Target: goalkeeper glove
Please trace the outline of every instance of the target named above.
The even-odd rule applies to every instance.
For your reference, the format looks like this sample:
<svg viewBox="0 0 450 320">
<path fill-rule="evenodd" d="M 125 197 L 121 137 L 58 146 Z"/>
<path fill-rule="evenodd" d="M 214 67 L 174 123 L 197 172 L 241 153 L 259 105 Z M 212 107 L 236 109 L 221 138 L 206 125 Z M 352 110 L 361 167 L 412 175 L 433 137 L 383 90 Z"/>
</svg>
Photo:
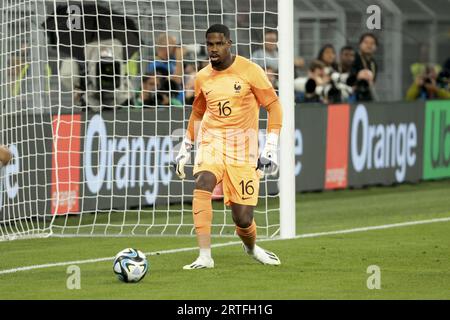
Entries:
<svg viewBox="0 0 450 320">
<path fill-rule="evenodd" d="M 186 177 L 185 170 L 185 165 L 190 161 L 192 145 L 193 144 L 189 139 L 185 138 L 183 141 L 177 156 L 174 163 L 173 164 L 175 171 L 175 172 L 180 179 L 184 179 Z"/>
<path fill-rule="evenodd" d="M 277 157 L 278 143 L 278 135 L 274 133 L 269 133 L 266 138 L 265 146 L 258 160 L 257 169 L 261 171 L 265 175 L 275 175 L 278 170 L 278 161 Z"/>
</svg>

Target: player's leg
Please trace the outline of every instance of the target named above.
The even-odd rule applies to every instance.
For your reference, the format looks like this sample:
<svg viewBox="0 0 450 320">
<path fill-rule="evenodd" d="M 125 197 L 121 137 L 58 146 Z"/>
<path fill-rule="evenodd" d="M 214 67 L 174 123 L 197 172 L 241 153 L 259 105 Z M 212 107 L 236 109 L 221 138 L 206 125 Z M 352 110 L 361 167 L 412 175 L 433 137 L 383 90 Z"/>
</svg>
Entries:
<svg viewBox="0 0 450 320">
<path fill-rule="evenodd" d="M 257 232 L 253 212 L 254 208 L 257 204 L 259 191 L 259 176 L 254 165 L 238 164 L 227 164 L 225 172 L 223 176 L 223 182 L 224 198 L 225 204 L 231 206 L 233 220 L 236 225 L 236 231 L 238 235 L 242 240 L 245 251 L 260 263 L 274 265 L 279 265 L 280 261 L 276 255 L 271 252 L 267 251 L 256 245 Z"/>
<path fill-rule="evenodd" d="M 232 218 L 236 225 L 236 231 L 239 237 L 241 238 L 245 252 L 254 258 L 254 259 L 263 264 L 274 265 L 278 265 L 281 263 L 279 258 L 272 252 L 266 250 L 256 245 L 256 238 L 257 234 L 256 229 L 256 224 L 253 215 L 254 206 L 240 204 L 238 203 L 231 203 L 232 213 Z"/>
<path fill-rule="evenodd" d="M 208 250 L 209 252 L 204 251 L 209 257 L 211 256 L 210 252 L 211 240 L 212 207 L 212 193 L 217 183 L 215 175 L 208 171 L 201 171 L 195 177 L 195 185 L 193 201 L 193 216 L 200 252 L 201 254 L 203 250 Z"/>
<path fill-rule="evenodd" d="M 183 268 L 188 270 L 193 269 L 211 268 L 214 267 L 214 262 L 211 256 L 211 234 L 212 212 L 212 193 L 217 183 L 217 178 L 212 172 L 206 171 L 200 171 L 195 176 L 195 187 L 193 197 L 193 217 L 196 234 L 200 253 L 198 258 L 192 263 L 183 267 Z"/>
<path fill-rule="evenodd" d="M 253 250 L 256 242 L 256 224 L 253 217 L 253 206 L 239 204 L 237 203 L 231 203 L 232 213 L 232 218 L 236 226 L 236 231 L 243 243 L 249 250 Z"/>
</svg>

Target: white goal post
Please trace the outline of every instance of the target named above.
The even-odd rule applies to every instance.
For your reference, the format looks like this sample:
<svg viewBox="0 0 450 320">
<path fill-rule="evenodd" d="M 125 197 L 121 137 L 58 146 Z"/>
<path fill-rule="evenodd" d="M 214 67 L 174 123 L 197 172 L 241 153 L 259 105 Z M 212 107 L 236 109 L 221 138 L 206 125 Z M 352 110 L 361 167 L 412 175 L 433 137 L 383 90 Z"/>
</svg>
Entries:
<svg viewBox="0 0 450 320">
<path fill-rule="evenodd" d="M 61 237 L 84 236 L 193 236 L 194 232 L 191 209 L 193 185 L 192 164 L 188 167 L 188 178 L 181 182 L 172 171 L 171 164 L 185 130 L 191 110 L 194 76 L 208 61 L 204 44 L 206 28 L 215 23 L 222 23 L 230 27 L 234 53 L 248 58 L 260 64 L 277 87 L 284 112 L 283 127 L 280 142 L 280 176 L 261 178 L 259 201 L 255 211 L 259 237 L 275 237 L 290 238 L 295 236 L 294 114 L 293 61 L 293 0 L 220 0 L 216 1 L 196 0 L 111 0 L 97 1 L 41 0 L 0 0 L 0 144 L 8 145 L 14 156 L 10 164 L 0 169 L 0 240 L 54 236 Z M 235 236 L 235 230 L 229 209 L 224 203 L 220 184 L 214 192 L 212 232 L 214 236 Z M 266 31 L 276 31 L 278 35 L 279 64 L 273 68 L 273 59 L 265 54 L 264 43 Z M 266 111 L 261 111 L 259 145 L 265 143 Z"/>
</svg>

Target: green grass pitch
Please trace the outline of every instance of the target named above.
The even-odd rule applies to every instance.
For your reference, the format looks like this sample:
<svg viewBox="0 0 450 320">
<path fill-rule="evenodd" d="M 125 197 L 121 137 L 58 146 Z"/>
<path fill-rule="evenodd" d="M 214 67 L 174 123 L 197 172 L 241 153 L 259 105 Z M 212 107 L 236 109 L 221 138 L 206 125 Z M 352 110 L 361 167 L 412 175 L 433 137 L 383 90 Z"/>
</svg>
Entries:
<svg viewBox="0 0 450 320">
<path fill-rule="evenodd" d="M 125 284 L 118 281 L 113 274 L 111 261 L 81 264 L 81 290 L 67 290 L 67 266 L 43 268 L 0 275 L 0 299 L 361 299 L 450 299 L 450 221 L 378 230 L 286 240 L 264 242 L 260 245 L 277 253 L 283 262 L 279 267 L 264 266 L 245 256 L 240 246 L 235 245 L 213 248 L 213 255 L 216 265 L 216 269 L 187 271 L 181 269 L 183 265 L 192 262 L 197 255 L 197 251 L 189 251 L 149 256 L 150 273 L 138 284 Z M 450 180 L 413 185 L 301 194 L 297 194 L 297 234 L 314 233 L 429 219 L 450 217 Z M 25 266 L 108 257 L 127 247 L 134 247 L 146 252 L 151 252 L 196 246 L 195 237 L 130 237 L 126 238 L 54 238 L 0 242 L 0 271 Z M 381 288 L 369 290 L 366 284 L 369 275 L 366 269 L 371 265 L 377 265 L 381 272 Z M 214 243 L 237 241 L 237 238 L 214 238 Z"/>
</svg>

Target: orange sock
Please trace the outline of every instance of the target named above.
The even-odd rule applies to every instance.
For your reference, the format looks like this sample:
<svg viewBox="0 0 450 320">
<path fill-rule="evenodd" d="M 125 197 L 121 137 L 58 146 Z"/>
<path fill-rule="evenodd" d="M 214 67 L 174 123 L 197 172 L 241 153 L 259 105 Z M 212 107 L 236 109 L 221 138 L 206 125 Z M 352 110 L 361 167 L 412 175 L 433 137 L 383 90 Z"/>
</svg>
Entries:
<svg viewBox="0 0 450 320">
<path fill-rule="evenodd" d="M 193 218 L 199 246 L 201 248 L 210 248 L 211 240 L 211 234 L 212 212 L 212 202 L 211 204 L 212 193 L 207 191 L 195 189 L 193 195 Z"/>
<path fill-rule="evenodd" d="M 257 232 L 256 231 L 256 225 L 255 220 L 253 220 L 251 225 L 250 226 L 246 228 L 242 228 L 238 226 L 236 226 L 236 231 L 238 235 L 246 246 L 247 248 L 252 249 L 253 249 L 255 245 Z"/>
</svg>

